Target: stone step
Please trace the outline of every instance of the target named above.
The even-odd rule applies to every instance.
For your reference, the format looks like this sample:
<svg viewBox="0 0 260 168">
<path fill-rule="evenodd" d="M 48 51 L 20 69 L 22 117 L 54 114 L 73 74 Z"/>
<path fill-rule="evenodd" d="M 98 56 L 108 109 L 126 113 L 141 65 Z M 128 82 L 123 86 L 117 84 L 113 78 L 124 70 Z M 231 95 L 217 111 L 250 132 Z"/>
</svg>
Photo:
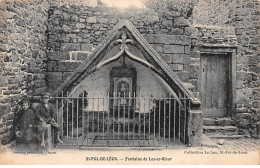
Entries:
<svg viewBox="0 0 260 168">
<path fill-rule="evenodd" d="M 235 139 L 244 138 L 244 135 L 240 135 L 234 134 L 236 135 L 230 135 L 216 134 L 208 134 L 206 135 L 210 138 L 221 139 Z"/>
<path fill-rule="evenodd" d="M 228 117 L 224 118 L 204 118 L 203 121 L 203 125 L 206 126 L 233 126 L 235 125 L 235 121 L 230 118 L 226 118 Z"/>
<path fill-rule="evenodd" d="M 217 133 L 232 134 L 237 134 L 237 127 L 233 126 L 203 126 L 203 132 L 206 133 Z"/>
</svg>

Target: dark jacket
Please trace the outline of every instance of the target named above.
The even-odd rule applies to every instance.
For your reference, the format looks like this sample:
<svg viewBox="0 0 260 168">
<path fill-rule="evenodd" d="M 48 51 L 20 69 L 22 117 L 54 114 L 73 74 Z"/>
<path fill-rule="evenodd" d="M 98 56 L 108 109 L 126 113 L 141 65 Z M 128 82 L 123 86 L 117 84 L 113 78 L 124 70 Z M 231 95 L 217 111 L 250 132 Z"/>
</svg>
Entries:
<svg viewBox="0 0 260 168">
<path fill-rule="evenodd" d="M 54 118 L 56 121 L 57 115 L 55 108 L 51 105 L 53 104 L 48 103 L 47 109 L 46 106 L 42 103 L 40 103 L 40 104 L 36 106 L 35 111 L 36 109 L 36 118 L 39 122 L 40 118 L 43 118 L 44 119 L 46 123 L 50 123 L 52 118 Z"/>
<path fill-rule="evenodd" d="M 14 121 L 15 119 L 15 130 L 18 131 L 23 131 L 21 132 L 27 131 L 25 130 L 29 128 L 29 125 L 31 125 L 35 126 L 35 123 L 36 115 L 33 109 L 29 108 L 26 110 L 22 110 L 24 109 L 19 110 L 15 116 Z"/>
</svg>

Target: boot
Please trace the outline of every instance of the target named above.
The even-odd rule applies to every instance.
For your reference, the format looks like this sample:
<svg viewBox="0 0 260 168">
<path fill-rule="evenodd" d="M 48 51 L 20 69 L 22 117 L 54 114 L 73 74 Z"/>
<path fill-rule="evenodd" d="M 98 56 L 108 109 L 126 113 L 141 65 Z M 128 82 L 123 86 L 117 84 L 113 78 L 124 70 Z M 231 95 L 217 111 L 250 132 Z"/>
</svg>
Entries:
<svg viewBox="0 0 260 168">
<path fill-rule="evenodd" d="M 45 141 L 44 139 L 41 143 L 41 146 L 44 147 L 45 147 Z"/>
<path fill-rule="evenodd" d="M 58 131 L 57 134 L 57 141 L 62 144 L 63 144 L 63 142 L 60 138 L 60 131 Z"/>
<path fill-rule="evenodd" d="M 41 143 L 41 145 L 39 146 L 45 147 L 45 143 L 44 134 L 42 134 L 41 140 L 42 138 Z"/>
</svg>

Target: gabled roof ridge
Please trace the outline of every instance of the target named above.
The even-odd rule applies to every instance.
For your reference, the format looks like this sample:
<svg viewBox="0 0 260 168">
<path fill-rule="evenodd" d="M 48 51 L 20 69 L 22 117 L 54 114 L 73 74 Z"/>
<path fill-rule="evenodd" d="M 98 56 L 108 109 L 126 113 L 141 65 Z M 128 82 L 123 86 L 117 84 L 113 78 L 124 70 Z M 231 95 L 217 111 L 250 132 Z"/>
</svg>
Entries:
<svg viewBox="0 0 260 168">
<path fill-rule="evenodd" d="M 126 27 L 131 33 L 134 37 L 142 46 L 145 50 L 148 53 L 170 78 L 188 98 L 191 98 L 192 102 L 196 104 L 200 104 L 200 102 L 195 100 L 194 101 L 194 96 L 192 94 L 182 83 L 182 82 L 169 66 L 155 50 L 144 38 L 131 22 L 127 20 L 122 20 L 110 31 L 106 37 L 96 48 L 93 53 L 91 53 L 89 57 L 85 59 L 82 63 L 58 88 L 53 94 L 53 95 L 57 95 L 58 94 L 65 88 L 66 88 L 76 80 L 81 74 L 80 72 L 83 72 L 93 61 L 107 46 L 116 35 L 121 28 Z"/>
</svg>

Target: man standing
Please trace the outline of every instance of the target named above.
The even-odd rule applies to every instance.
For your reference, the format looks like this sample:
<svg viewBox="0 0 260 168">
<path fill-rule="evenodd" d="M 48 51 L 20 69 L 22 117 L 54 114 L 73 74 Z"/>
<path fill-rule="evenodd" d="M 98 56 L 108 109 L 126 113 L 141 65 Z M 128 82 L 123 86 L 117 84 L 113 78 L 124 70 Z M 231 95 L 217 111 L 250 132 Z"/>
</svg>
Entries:
<svg viewBox="0 0 260 168">
<path fill-rule="evenodd" d="M 45 140 L 44 138 L 47 126 L 47 124 L 51 124 L 52 129 L 54 129 L 54 136 L 56 132 L 56 136 L 57 135 L 55 139 L 58 142 L 63 143 L 60 138 L 60 127 L 58 123 L 57 125 L 56 119 L 57 115 L 55 110 L 53 106 L 49 103 L 50 98 L 50 94 L 46 92 L 44 94 L 43 92 L 41 99 L 41 103 L 35 108 L 36 112 L 36 117 L 39 122 L 39 130 L 41 137 L 41 146 L 45 146 Z"/>
</svg>

